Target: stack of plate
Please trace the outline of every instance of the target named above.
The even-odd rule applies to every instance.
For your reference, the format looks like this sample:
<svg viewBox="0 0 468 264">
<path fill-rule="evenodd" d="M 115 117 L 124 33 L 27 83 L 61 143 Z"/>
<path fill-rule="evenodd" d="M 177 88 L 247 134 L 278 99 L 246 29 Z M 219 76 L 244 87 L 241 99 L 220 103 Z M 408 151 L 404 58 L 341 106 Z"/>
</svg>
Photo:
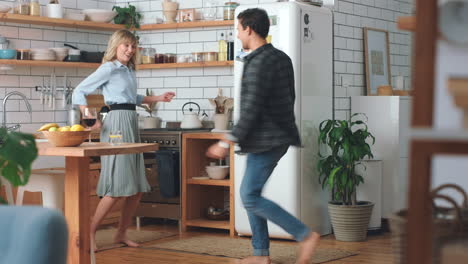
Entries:
<svg viewBox="0 0 468 264">
<path fill-rule="evenodd" d="M 47 49 L 31 49 L 31 59 L 33 60 L 52 61 L 56 60 L 56 56 L 54 51 L 50 49 L 46 48 Z"/>
<path fill-rule="evenodd" d="M 50 48 L 55 52 L 56 60 L 58 61 L 62 61 L 67 57 L 69 52 L 69 48 Z"/>
</svg>

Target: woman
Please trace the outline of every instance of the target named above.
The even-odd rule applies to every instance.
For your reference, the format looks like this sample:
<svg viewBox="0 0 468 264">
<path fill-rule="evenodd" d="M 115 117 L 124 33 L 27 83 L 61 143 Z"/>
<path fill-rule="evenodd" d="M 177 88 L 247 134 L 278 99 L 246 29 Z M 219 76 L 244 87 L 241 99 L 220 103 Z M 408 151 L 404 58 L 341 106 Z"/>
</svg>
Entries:
<svg viewBox="0 0 468 264">
<path fill-rule="evenodd" d="M 121 130 L 123 137 L 123 142 L 140 142 L 138 127 L 138 121 L 135 105 L 148 104 L 155 102 L 170 102 L 175 95 L 172 91 L 158 96 L 143 96 L 137 94 L 137 85 L 135 73 L 135 63 L 138 52 L 137 39 L 132 33 L 126 30 L 118 30 L 111 37 L 102 64 L 98 69 L 77 86 L 73 94 L 73 104 L 79 105 L 82 113 L 86 107 L 86 96 L 98 89 L 102 90 L 106 104 L 110 106 L 110 111 L 102 125 L 100 139 L 101 142 L 109 142 L 109 133 Z M 92 221 L 90 230 L 91 234 L 92 247 L 96 250 L 95 235 L 97 228 L 106 215 L 119 200 L 124 199 L 118 230 L 113 240 L 117 243 L 123 243 L 132 247 L 140 246 L 127 238 L 126 231 L 130 224 L 143 192 L 148 192 L 150 188 L 145 175 L 144 163 L 142 154 L 101 156 L 101 173 L 97 189 L 97 194 L 102 197 L 98 205 Z M 98 121 L 91 129 L 99 128 L 101 125 Z"/>
</svg>

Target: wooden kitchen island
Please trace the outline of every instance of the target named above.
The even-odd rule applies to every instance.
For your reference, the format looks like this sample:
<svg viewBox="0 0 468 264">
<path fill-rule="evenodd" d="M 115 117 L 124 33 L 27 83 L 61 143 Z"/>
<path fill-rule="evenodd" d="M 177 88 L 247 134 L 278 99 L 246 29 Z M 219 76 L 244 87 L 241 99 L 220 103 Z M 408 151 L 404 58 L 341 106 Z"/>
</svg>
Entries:
<svg viewBox="0 0 468 264">
<path fill-rule="evenodd" d="M 90 223 L 89 200 L 89 157 L 96 156 L 139 153 L 158 150 L 159 144 L 125 143 L 118 146 L 113 146 L 108 143 L 84 143 L 78 147 L 55 147 L 46 142 L 37 143 L 38 155 L 45 156 L 62 156 L 66 157 L 65 164 L 65 190 L 64 188 L 65 209 L 64 213 L 68 226 L 69 237 L 67 263 L 70 264 L 86 264 L 90 263 L 90 240 L 89 235 Z"/>
</svg>

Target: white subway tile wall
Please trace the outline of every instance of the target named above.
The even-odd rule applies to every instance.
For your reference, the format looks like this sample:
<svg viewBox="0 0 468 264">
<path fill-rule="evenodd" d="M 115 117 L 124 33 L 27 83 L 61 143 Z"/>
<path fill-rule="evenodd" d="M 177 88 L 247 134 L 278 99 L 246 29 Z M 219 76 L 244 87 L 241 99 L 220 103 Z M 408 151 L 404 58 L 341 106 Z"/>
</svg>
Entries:
<svg viewBox="0 0 468 264">
<path fill-rule="evenodd" d="M 336 0 L 334 9 L 335 17 L 334 35 L 335 47 L 335 113 L 337 118 L 349 118 L 349 96 L 365 94 L 365 78 L 363 44 L 363 27 L 371 27 L 388 30 L 390 34 L 391 72 L 393 78 L 399 75 L 405 76 L 405 88 L 409 89 L 411 75 L 410 68 L 411 38 L 409 33 L 397 30 L 395 21 L 398 16 L 409 15 L 413 8 L 412 0 Z M 178 96 L 170 103 L 161 103 L 158 107 L 157 115 L 166 121 L 180 120 L 183 118 L 181 109 L 183 104 L 189 101 L 197 102 L 211 117 L 213 110 L 207 99 L 215 97 L 218 92 L 218 88 L 222 88 L 224 95 L 231 97 L 233 85 L 233 67 L 216 67 L 214 68 L 160 69 L 142 70 L 137 72 L 137 76 L 140 94 L 144 94 L 147 88 L 158 94 L 168 91 L 175 91 Z M 67 120 L 66 108 L 62 108 L 62 101 L 57 101 L 55 111 L 48 106 L 40 104 L 39 94 L 34 87 L 48 82 L 52 73 L 59 77 L 57 82 L 61 86 L 62 78 L 66 73 L 74 87 L 95 70 L 89 69 L 32 67 L 16 66 L 12 71 L 0 71 L 0 99 L 9 91 L 19 91 L 25 94 L 32 104 L 33 114 L 29 115 L 23 102 L 16 97 L 11 97 L 7 105 L 7 124 L 22 123 L 22 131 L 33 131 L 44 122 L 57 122 L 64 125 Z M 111 32 L 35 25 L 19 24 L 0 22 L 0 35 L 7 37 L 10 41 L 10 48 L 20 49 L 46 47 L 61 47 L 66 42 L 86 51 L 104 51 Z M 212 27 L 169 30 L 139 31 L 141 46 L 155 48 L 157 53 L 174 53 L 178 55 L 189 55 L 193 52 L 210 51 L 217 51 L 217 41 L 221 32 L 230 32 L 234 27 Z M 102 8 L 111 9 L 113 5 L 125 6 L 128 2 L 136 6 L 143 16 L 142 24 L 156 23 L 157 20 L 163 20 L 161 0 L 156 1 L 124 0 L 62 0 L 61 3 L 67 12 L 78 12 L 82 9 L 91 8 Z M 179 0 L 179 9 L 194 8 L 200 14 L 206 4 L 207 0 Z M 222 8 L 225 1 L 213 1 L 217 6 L 217 19 L 222 17 Z M 273 2 L 272 0 L 239 0 L 241 4 Z M 44 14 L 48 0 L 40 0 Z M 0 1 L 13 6 L 14 0 Z M 143 111 L 138 111 L 142 115 L 148 115 Z"/>
</svg>

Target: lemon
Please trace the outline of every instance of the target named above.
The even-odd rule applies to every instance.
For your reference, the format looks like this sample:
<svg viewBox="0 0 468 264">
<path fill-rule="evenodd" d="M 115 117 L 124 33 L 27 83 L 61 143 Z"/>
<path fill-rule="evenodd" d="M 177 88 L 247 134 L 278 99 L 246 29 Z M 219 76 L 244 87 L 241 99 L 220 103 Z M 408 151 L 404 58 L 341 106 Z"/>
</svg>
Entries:
<svg viewBox="0 0 468 264">
<path fill-rule="evenodd" d="M 84 131 L 85 129 L 82 125 L 76 124 L 77 125 L 73 125 L 70 129 L 70 131 Z"/>
<path fill-rule="evenodd" d="M 57 131 L 57 127 L 52 127 L 47 130 L 52 132 L 54 131 Z"/>
<path fill-rule="evenodd" d="M 63 126 L 65 127 L 61 127 L 57 130 L 63 132 L 70 131 L 70 126 Z"/>
</svg>

